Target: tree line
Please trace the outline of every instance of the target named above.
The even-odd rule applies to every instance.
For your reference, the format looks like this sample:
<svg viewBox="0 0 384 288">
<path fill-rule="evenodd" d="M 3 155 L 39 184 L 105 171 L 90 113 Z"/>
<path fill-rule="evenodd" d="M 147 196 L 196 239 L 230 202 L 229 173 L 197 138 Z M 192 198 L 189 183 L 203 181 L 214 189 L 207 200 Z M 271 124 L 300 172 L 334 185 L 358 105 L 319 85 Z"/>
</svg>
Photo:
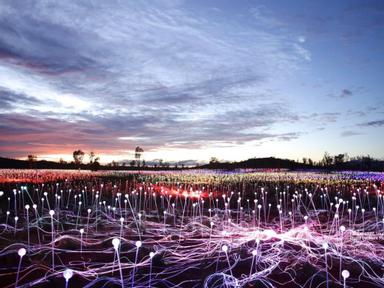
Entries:
<svg viewBox="0 0 384 288">
<path fill-rule="evenodd" d="M 310 168 L 317 169 L 340 170 L 363 170 L 384 171 L 384 161 L 374 158 L 369 155 L 365 155 L 354 157 L 350 157 L 347 153 L 332 155 L 326 151 L 323 156 L 319 161 L 315 161 L 308 157 L 303 157 L 301 161 L 297 160 L 280 159 L 271 157 L 269 158 L 252 158 L 244 161 L 236 162 L 221 162 L 215 157 L 211 157 L 208 164 L 200 166 L 196 166 L 196 168 L 221 169 L 252 168 L 264 168 L 268 167 L 272 168 L 305 169 Z M 86 169 L 95 170 L 112 168 L 122 170 L 127 168 L 136 169 L 185 169 L 184 163 L 174 163 L 173 165 L 160 159 L 147 163 L 143 158 L 144 149 L 137 145 L 134 151 L 134 159 L 129 162 L 120 162 L 114 161 L 102 166 L 100 163 L 100 157 L 96 155 L 93 151 L 86 153 L 80 149 L 72 152 L 73 161 L 69 162 L 60 159 L 58 163 L 47 165 L 47 167 L 55 166 L 57 168 L 64 167 L 68 169 Z M 31 154 L 27 157 L 30 168 L 36 168 L 37 156 Z M 88 161 L 84 161 L 86 156 L 88 156 Z M 48 162 L 43 160 L 38 162 Z"/>
</svg>

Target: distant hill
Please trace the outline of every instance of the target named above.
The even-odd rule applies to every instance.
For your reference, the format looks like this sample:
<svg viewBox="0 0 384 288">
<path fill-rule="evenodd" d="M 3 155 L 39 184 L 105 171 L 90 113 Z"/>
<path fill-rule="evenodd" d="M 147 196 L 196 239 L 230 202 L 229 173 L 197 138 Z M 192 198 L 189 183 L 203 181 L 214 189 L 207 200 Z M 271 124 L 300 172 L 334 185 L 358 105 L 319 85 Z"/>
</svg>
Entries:
<svg viewBox="0 0 384 288">
<path fill-rule="evenodd" d="M 0 168 L 17 168 L 21 169 L 28 168 L 27 166 L 28 164 L 26 161 L 13 159 L 6 158 L 0 157 Z"/>
<path fill-rule="evenodd" d="M 315 165 L 306 164 L 287 159 L 283 159 L 271 157 L 265 158 L 254 158 L 243 161 L 237 162 L 212 162 L 208 164 L 199 166 L 198 168 L 205 169 L 225 169 L 229 170 L 245 168 L 280 169 L 288 169 L 292 170 L 303 169 L 310 169 L 333 170 L 341 170 L 380 171 L 384 171 L 384 161 L 367 157 L 362 157 L 341 163 L 325 166 L 318 163 Z"/>
<path fill-rule="evenodd" d="M 226 169 L 230 170 L 235 169 L 248 168 L 283 169 L 300 169 L 309 168 L 313 167 L 302 163 L 299 163 L 293 160 L 276 158 L 272 157 L 268 157 L 266 158 L 254 158 L 238 162 L 215 162 L 200 166 L 198 168 L 205 169 Z"/>
<path fill-rule="evenodd" d="M 77 168 L 75 164 L 73 163 L 62 163 L 51 161 L 42 160 L 33 162 L 32 163 L 28 161 L 24 160 L 12 159 L 8 158 L 0 157 L 0 168 L 6 168 L 23 169 L 27 169 L 31 168 L 36 169 L 75 169 Z"/>
</svg>

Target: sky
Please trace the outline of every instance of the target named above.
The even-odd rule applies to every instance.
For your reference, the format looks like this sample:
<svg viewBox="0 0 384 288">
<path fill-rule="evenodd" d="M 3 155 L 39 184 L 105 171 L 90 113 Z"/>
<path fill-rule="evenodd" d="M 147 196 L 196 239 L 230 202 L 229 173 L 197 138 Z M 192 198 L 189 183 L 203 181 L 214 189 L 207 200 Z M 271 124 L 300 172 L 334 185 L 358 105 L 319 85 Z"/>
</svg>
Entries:
<svg viewBox="0 0 384 288">
<path fill-rule="evenodd" d="M 330 154 L 347 153 L 351 156 L 368 155 L 384 158 L 384 1 L 284 1 L 230 0 L 83 1 L 5 1 L 0 1 L 0 156 L 22 158 L 33 153 L 41 159 L 71 159 L 73 150 L 94 151 L 103 163 L 131 159 L 136 145 L 144 149 L 143 159 L 163 159 L 167 161 L 207 161 L 212 157 L 229 161 L 271 156 L 297 160 L 306 156 L 318 161 L 327 150 Z"/>
</svg>

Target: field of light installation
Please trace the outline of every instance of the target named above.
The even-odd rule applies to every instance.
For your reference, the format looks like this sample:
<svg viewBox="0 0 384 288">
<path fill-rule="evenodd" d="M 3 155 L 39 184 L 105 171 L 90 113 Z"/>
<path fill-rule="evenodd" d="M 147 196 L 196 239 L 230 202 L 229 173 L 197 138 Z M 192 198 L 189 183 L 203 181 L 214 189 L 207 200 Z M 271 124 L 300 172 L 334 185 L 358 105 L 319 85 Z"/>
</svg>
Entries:
<svg viewBox="0 0 384 288">
<path fill-rule="evenodd" d="M 307 287 L 384 287 L 384 201 L 383 196 L 384 174 L 347 172 L 340 173 L 239 171 L 235 173 L 196 171 L 172 172 L 111 172 L 2 170 L 0 177 L 0 216 L 0 271 L 1 287 Z"/>
</svg>

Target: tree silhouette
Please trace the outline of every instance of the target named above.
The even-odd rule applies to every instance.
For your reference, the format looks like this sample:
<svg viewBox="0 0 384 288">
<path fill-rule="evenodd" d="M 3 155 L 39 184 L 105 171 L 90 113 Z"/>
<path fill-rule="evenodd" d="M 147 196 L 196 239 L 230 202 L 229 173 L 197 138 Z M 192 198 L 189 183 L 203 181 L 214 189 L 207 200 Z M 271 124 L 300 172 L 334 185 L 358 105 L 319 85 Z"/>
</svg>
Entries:
<svg viewBox="0 0 384 288">
<path fill-rule="evenodd" d="M 92 150 L 89 154 L 89 163 L 92 164 L 94 160 L 95 156 L 96 157 L 94 152 Z"/>
<path fill-rule="evenodd" d="M 83 159 L 83 158 L 85 154 L 82 150 L 76 150 L 73 152 L 73 156 L 75 164 L 79 166 L 82 163 Z"/>
<path fill-rule="evenodd" d="M 218 160 L 217 157 L 211 157 L 209 163 L 210 164 L 220 163 L 219 162 Z"/>
<path fill-rule="evenodd" d="M 100 157 L 96 156 L 94 152 L 92 150 L 89 154 L 89 163 L 91 170 L 96 171 L 99 169 L 100 165 L 99 161 L 100 159 Z"/>
<path fill-rule="evenodd" d="M 342 165 L 343 164 L 345 160 L 344 157 L 345 159 L 345 154 L 337 154 L 339 155 L 335 155 L 334 158 L 334 165 L 338 167 Z"/>
<path fill-rule="evenodd" d="M 144 151 L 140 146 L 137 146 L 135 149 L 135 157 L 137 164 L 138 168 L 140 165 L 140 160 L 141 156 Z"/>
<path fill-rule="evenodd" d="M 37 157 L 36 155 L 29 154 L 31 155 L 28 155 L 28 160 L 30 168 L 32 168 L 34 163 L 35 161 L 36 163 Z"/>
<path fill-rule="evenodd" d="M 329 155 L 331 154 L 327 153 L 329 152 L 325 152 L 322 160 L 323 165 L 327 167 L 331 166 L 333 163 L 333 157 Z"/>
</svg>

